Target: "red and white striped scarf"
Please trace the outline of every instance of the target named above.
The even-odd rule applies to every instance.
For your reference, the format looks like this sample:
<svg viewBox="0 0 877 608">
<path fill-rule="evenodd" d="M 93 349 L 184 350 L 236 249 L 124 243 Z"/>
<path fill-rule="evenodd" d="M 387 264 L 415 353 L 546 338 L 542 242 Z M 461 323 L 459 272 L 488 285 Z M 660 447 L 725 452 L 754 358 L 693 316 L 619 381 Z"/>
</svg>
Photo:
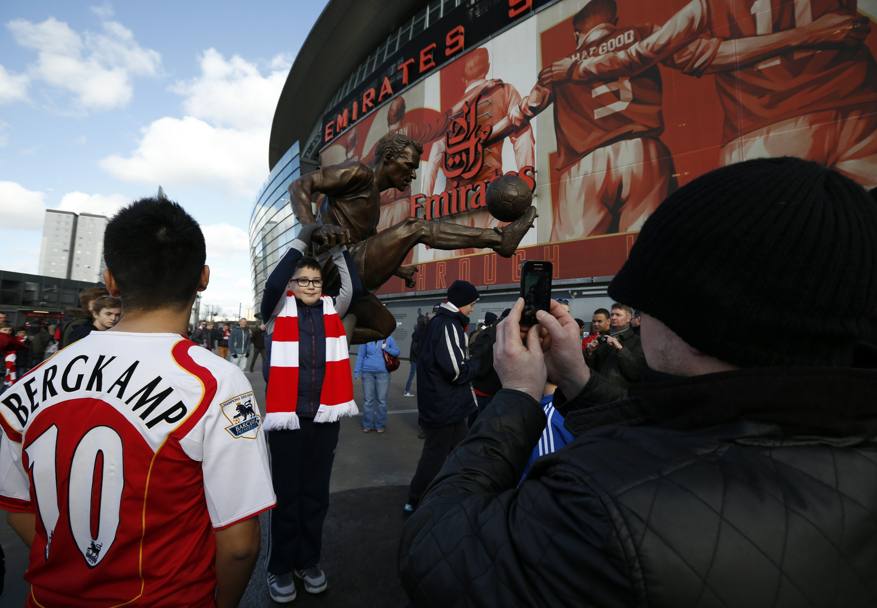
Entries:
<svg viewBox="0 0 877 608">
<path fill-rule="evenodd" d="M 16 382 L 16 351 L 11 351 L 6 354 L 4 358 L 4 377 L 2 385 L 5 386 L 10 386 Z"/>
<path fill-rule="evenodd" d="M 271 362 L 266 399 L 266 414 L 263 425 L 265 431 L 301 428 L 296 410 L 297 406 L 299 371 L 299 328 L 296 301 L 292 291 L 287 291 L 286 303 L 275 319 L 271 345 Z M 358 409 L 353 397 L 353 387 L 346 336 L 343 325 L 334 307 L 331 297 L 322 296 L 323 316 L 326 345 L 325 373 L 321 388 L 319 408 L 314 418 L 315 423 L 334 422 L 344 416 L 358 415 Z"/>
</svg>

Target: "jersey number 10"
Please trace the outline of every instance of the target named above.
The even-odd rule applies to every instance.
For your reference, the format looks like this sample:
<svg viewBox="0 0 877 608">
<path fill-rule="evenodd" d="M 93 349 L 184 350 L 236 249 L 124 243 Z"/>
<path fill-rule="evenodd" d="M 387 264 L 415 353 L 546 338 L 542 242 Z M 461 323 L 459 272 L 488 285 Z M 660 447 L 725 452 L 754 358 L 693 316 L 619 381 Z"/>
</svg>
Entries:
<svg viewBox="0 0 877 608">
<path fill-rule="evenodd" d="M 106 426 L 98 426 L 89 430 L 77 444 L 70 463 L 68 497 L 70 528 L 76 545 L 90 567 L 96 566 L 107 553 L 115 538 L 119 523 L 122 493 L 124 485 L 122 439 L 116 431 Z M 52 425 L 32 442 L 25 450 L 28 455 L 39 514 L 47 533 L 46 560 L 48 558 L 60 512 L 58 493 L 58 477 L 56 467 L 60 464 L 56 455 L 58 426 Z M 95 539 L 92 535 L 91 528 L 94 475 L 99 453 L 102 457 L 101 486 L 98 495 L 98 531 Z"/>
</svg>

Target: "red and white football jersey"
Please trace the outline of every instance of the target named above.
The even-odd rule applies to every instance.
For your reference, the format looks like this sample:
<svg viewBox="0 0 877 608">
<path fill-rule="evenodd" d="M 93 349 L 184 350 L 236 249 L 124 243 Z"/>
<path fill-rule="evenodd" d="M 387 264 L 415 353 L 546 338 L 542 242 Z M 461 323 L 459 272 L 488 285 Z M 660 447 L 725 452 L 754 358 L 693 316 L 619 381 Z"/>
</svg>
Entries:
<svg viewBox="0 0 877 608">
<path fill-rule="evenodd" d="M 275 504 L 260 413 L 250 385 L 243 373 L 235 366 L 178 335 L 108 331 L 91 333 L 34 369 L 0 397 L 0 421 L 5 435 L 0 442 L 0 509 L 36 512 L 36 531 L 26 577 L 33 587 L 28 606 L 98 607 L 123 605 L 191 607 L 214 606 L 215 529 L 222 529 L 270 508 Z"/>
<path fill-rule="evenodd" d="M 723 142 L 757 129 L 790 118 L 823 110 L 843 108 L 877 102 L 877 66 L 866 45 L 854 49 L 842 48 L 811 50 L 792 50 L 744 68 L 716 73 L 717 90 L 725 115 Z M 736 39 L 785 31 L 804 26 L 826 14 L 834 12 L 857 12 L 857 0 L 705 0 L 710 34 L 722 39 Z"/>
<path fill-rule="evenodd" d="M 634 76 L 624 76 L 608 81 L 586 83 L 572 80 L 557 82 L 553 87 L 555 125 L 560 167 L 566 166 L 598 148 L 618 139 L 633 136 L 657 136 L 663 131 L 661 78 L 658 68 L 653 66 Z M 604 24 L 593 40 L 587 42 L 571 56 L 576 60 L 591 58 L 626 49 L 651 34 L 653 28 L 649 26 L 615 28 Z"/>
</svg>

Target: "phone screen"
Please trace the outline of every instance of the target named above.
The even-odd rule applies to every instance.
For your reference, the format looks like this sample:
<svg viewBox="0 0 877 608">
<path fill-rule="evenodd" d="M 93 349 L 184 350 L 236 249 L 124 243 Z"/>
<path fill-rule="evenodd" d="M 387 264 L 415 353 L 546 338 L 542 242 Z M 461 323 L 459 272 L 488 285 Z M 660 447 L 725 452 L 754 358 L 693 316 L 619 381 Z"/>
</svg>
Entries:
<svg viewBox="0 0 877 608">
<path fill-rule="evenodd" d="M 538 310 L 549 310 L 552 285 L 552 264 L 548 262 L 540 262 L 528 261 L 523 264 L 521 279 L 521 296 L 524 300 L 524 311 L 521 323 L 525 325 L 533 325 L 537 323 L 535 315 Z"/>
</svg>

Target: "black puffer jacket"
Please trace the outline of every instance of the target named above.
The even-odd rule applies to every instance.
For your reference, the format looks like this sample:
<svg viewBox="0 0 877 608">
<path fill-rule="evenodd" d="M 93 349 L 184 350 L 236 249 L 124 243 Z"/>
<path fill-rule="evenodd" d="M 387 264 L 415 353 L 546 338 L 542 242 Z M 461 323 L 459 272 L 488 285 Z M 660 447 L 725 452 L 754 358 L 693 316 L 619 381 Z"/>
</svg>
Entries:
<svg viewBox="0 0 877 608">
<path fill-rule="evenodd" d="M 618 350 L 606 343 L 599 344 L 594 350 L 585 350 L 585 359 L 590 368 L 601 374 L 609 381 L 621 387 L 626 387 L 641 380 L 647 369 L 644 353 L 641 344 L 640 337 L 634 332 L 632 327 L 629 326 L 620 332 L 610 334 L 622 344 L 623 348 Z"/>
<path fill-rule="evenodd" d="M 786 370 L 777 368 L 724 373 L 633 387 L 628 401 L 577 409 L 577 399 L 568 402 L 567 421 L 580 434 L 571 445 L 536 462 L 526 480 L 517 488 L 520 473 L 545 423 L 537 402 L 519 392 L 501 390 L 448 461 L 405 528 L 399 555 L 402 581 L 416 606 L 564 606 L 733 607 L 826 606 L 861 608 L 877 606 L 877 375 L 869 370 L 808 369 Z"/>
<path fill-rule="evenodd" d="M 469 318 L 448 308 L 449 304 L 443 304 L 429 323 L 420 347 L 417 364 L 417 396 L 420 424 L 425 427 L 435 428 L 457 423 L 467 418 L 476 408 L 476 402 L 470 383 L 476 369 L 468 358 L 467 336 L 464 332 Z"/>
</svg>

